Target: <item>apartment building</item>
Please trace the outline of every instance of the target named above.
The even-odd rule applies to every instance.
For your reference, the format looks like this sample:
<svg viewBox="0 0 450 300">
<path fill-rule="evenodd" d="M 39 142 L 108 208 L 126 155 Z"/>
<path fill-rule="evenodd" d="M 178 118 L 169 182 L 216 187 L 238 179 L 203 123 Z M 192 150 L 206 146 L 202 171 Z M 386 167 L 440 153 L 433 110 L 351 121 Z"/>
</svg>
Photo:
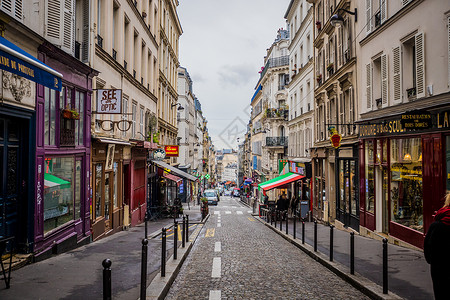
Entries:
<svg viewBox="0 0 450 300">
<path fill-rule="evenodd" d="M 358 91 L 360 117 L 359 124 L 360 189 L 360 205 L 356 208 L 360 214 L 360 233 L 375 237 L 377 233 L 385 234 L 390 242 L 407 244 L 422 248 L 424 237 L 436 211 L 443 205 L 443 197 L 450 188 L 450 155 L 450 129 L 448 119 L 450 111 L 450 39 L 450 3 L 446 1 L 434 1 L 414 0 L 416 1 L 371 1 L 357 1 L 359 14 L 355 32 L 362 33 L 353 37 L 358 47 L 358 72 L 357 81 L 361 87 Z"/>
</svg>

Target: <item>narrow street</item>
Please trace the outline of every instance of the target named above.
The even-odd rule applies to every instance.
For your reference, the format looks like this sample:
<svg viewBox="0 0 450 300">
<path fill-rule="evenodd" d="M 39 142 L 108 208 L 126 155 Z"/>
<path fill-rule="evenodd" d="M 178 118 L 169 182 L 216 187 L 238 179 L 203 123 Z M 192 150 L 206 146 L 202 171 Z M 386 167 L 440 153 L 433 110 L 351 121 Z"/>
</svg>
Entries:
<svg viewBox="0 0 450 300">
<path fill-rule="evenodd" d="M 310 257 L 256 220 L 251 215 L 251 210 L 239 203 L 238 198 L 222 197 L 217 207 L 210 207 L 211 216 L 188 258 L 165 299 L 344 299 L 368 299 L 367 297 Z"/>
</svg>

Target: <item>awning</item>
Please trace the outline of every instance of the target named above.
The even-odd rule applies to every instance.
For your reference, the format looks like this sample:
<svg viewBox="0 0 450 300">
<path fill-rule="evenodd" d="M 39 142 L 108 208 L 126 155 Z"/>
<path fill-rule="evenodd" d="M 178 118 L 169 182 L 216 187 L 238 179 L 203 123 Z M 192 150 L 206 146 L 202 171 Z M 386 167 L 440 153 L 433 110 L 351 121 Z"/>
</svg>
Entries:
<svg viewBox="0 0 450 300">
<path fill-rule="evenodd" d="M 180 181 L 182 181 L 182 178 L 179 177 L 168 173 L 164 172 L 163 177 L 164 177 L 168 179 L 178 183 Z"/>
<path fill-rule="evenodd" d="M 44 188 L 58 187 L 61 189 L 70 188 L 71 184 L 71 182 L 67 181 L 48 173 L 45 173 L 44 176 Z"/>
<path fill-rule="evenodd" d="M 282 175 L 268 181 L 259 184 L 258 187 L 262 189 L 264 190 L 262 191 L 267 191 L 292 182 L 295 181 L 299 180 L 305 177 L 301 175 L 293 173 L 288 173 L 283 175 Z"/>
<path fill-rule="evenodd" d="M 197 181 L 197 177 L 193 176 L 170 165 L 161 161 L 153 160 L 152 159 L 152 163 L 153 163 L 159 167 L 164 169 L 166 171 L 173 173 L 173 175 L 176 175 L 184 178 L 191 181 Z"/>
<path fill-rule="evenodd" d="M 132 145 L 129 142 L 117 139 L 107 138 L 96 138 L 97 141 L 104 143 L 114 144 L 123 145 Z"/>
<path fill-rule="evenodd" d="M 49 67 L 39 60 L 19 47 L 2 37 L 0 37 L 0 69 L 10 72 L 52 89 L 61 91 L 62 87 L 62 83 L 61 79 L 63 75 Z"/>
</svg>

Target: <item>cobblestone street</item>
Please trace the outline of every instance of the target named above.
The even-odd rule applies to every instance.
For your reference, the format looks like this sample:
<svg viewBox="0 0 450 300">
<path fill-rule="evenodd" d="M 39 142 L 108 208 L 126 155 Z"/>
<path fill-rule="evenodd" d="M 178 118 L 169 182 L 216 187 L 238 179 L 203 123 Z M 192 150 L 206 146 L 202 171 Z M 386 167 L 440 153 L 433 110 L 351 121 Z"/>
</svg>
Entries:
<svg viewBox="0 0 450 300">
<path fill-rule="evenodd" d="M 241 204 L 236 198 L 223 197 L 217 207 L 210 207 L 211 216 L 188 258 L 165 299 L 370 299 L 347 283 L 316 261 L 253 218 L 249 209 Z"/>
</svg>

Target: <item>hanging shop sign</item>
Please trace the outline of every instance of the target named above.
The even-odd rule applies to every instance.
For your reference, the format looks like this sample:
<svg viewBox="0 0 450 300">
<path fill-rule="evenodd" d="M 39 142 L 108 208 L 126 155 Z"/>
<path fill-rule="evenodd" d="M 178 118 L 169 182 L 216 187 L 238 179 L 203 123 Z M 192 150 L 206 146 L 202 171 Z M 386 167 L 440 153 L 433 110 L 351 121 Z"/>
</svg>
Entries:
<svg viewBox="0 0 450 300">
<path fill-rule="evenodd" d="M 164 149 L 159 148 L 154 150 L 153 149 L 152 156 L 153 160 L 160 161 L 164 160 L 166 157 L 166 151 L 165 153 Z"/>
<path fill-rule="evenodd" d="M 337 131 L 333 131 L 335 132 L 330 136 L 330 140 L 333 147 L 337 149 L 338 148 L 339 148 L 341 144 L 342 137 Z"/>
<path fill-rule="evenodd" d="M 96 114 L 120 114 L 122 105 L 121 106 L 122 98 L 122 90 L 118 89 L 97 89 L 97 109 Z"/>
<path fill-rule="evenodd" d="M 421 111 L 417 110 L 419 111 L 414 111 L 406 113 L 401 115 L 401 124 L 406 130 L 417 129 L 426 129 L 431 128 L 432 124 L 432 116 L 429 112 L 425 111 Z"/>
<path fill-rule="evenodd" d="M 179 155 L 179 146 L 177 145 L 166 145 L 165 148 L 166 157 L 178 157 Z"/>
</svg>

